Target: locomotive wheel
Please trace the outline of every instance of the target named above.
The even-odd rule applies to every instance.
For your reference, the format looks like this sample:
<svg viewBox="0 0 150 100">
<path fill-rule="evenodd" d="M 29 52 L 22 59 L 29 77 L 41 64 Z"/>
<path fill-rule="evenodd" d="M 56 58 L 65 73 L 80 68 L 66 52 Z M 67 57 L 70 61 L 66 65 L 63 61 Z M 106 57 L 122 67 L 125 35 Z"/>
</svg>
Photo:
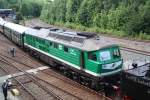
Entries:
<svg viewBox="0 0 150 100">
<path fill-rule="evenodd" d="M 79 81 L 78 74 L 79 73 L 73 72 L 72 73 L 72 79 L 78 82 Z"/>
<path fill-rule="evenodd" d="M 90 83 L 90 79 L 84 76 L 80 76 L 79 79 L 79 83 L 85 86 L 88 86 L 89 88 Z"/>
<path fill-rule="evenodd" d="M 100 90 L 100 85 L 99 87 L 98 81 L 92 80 L 91 82 L 91 86 L 90 87 L 95 90 L 98 91 Z"/>
</svg>

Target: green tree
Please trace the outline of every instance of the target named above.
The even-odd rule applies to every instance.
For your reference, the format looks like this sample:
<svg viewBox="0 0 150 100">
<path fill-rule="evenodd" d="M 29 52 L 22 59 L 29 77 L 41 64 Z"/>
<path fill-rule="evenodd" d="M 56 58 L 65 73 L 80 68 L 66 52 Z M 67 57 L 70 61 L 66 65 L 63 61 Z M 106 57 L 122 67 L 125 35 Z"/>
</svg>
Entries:
<svg viewBox="0 0 150 100">
<path fill-rule="evenodd" d="M 78 11 L 76 21 L 81 24 L 87 26 L 93 25 L 92 24 L 92 20 L 95 9 L 96 6 L 95 6 L 97 2 L 97 0 L 92 1 L 94 0 L 84 0 L 81 4 L 81 5 Z"/>
<path fill-rule="evenodd" d="M 93 24 L 94 26 L 106 29 L 107 28 L 108 18 L 107 13 L 104 11 L 100 12 L 102 13 L 97 13 L 94 18 L 93 20 Z"/>
<path fill-rule="evenodd" d="M 149 29 L 150 23 L 150 0 L 54 0 L 49 3 L 45 3 L 45 4 L 42 10 L 41 17 L 43 19 L 52 24 L 55 24 L 56 22 L 65 23 L 66 23 L 70 22 L 74 24 L 71 25 L 76 25 L 87 27 L 96 27 L 94 26 L 108 30 L 121 31 L 125 34 L 126 31 L 127 35 L 137 36 L 142 33 L 146 34 L 150 34 L 150 27 Z"/>
<path fill-rule="evenodd" d="M 110 9 L 107 15 L 108 19 L 107 26 L 108 29 L 121 30 L 123 30 L 125 25 L 128 21 L 130 16 L 132 15 L 133 11 L 129 9 L 131 8 L 127 6 L 126 6 L 122 3 L 120 3 L 118 7 L 115 9 Z"/>
<path fill-rule="evenodd" d="M 141 23 L 142 27 L 141 32 L 142 30 L 145 34 L 146 33 L 150 35 L 150 0 L 145 3 L 147 4 L 143 6 L 140 12 L 140 14 L 143 19 L 143 23 Z"/>
<path fill-rule="evenodd" d="M 77 12 L 79 8 L 81 3 L 83 0 L 68 0 L 67 3 L 66 7 L 67 7 L 66 17 L 66 21 L 71 22 L 75 22 Z"/>
<path fill-rule="evenodd" d="M 53 3 L 53 11 L 55 11 L 54 15 L 56 19 L 57 22 L 65 22 L 66 10 L 66 0 L 54 0 Z"/>
</svg>

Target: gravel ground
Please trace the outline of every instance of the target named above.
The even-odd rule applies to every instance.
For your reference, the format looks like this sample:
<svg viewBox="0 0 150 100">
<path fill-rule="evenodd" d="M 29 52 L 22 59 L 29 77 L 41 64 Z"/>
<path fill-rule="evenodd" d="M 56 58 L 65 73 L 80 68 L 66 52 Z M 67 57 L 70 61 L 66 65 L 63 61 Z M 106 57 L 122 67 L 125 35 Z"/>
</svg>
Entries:
<svg viewBox="0 0 150 100">
<path fill-rule="evenodd" d="M 121 54 L 124 59 L 124 61 L 131 61 L 129 60 L 134 61 L 150 61 L 150 56 L 148 56 L 144 55 L 131 52 L 127 51 L 121 50 Z"/>
</svg>

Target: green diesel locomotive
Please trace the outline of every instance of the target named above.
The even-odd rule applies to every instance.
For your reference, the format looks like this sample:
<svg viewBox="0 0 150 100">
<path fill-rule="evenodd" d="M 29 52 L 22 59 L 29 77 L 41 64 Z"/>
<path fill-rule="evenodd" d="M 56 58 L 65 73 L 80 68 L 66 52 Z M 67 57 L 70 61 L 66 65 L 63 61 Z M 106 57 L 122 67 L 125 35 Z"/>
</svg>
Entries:
<svg viewBox="0 0 150 100">
<path fill-rule="evenodd" d="M 53 66 L 58 67 L 65 73 L 69 74 L 72 77 L 85 84 L 92 86 L 92 85 L 97 86 L 94 84 L 99 84 L 103 81 L 108 82 L 109 80 L 113 81 L 111 80 L 117 81 L 111 78 L 111 76 L 115 76 L 121 72 L 122 68 L 122 59 L 120 53 L 119 47 L 116 45 L 106 42 L 102 41 L 98 38 L 96 34 L 85 33 L 69 32 L 63 32 L 51 31 L 48 29 L 44 29 L 38 30 L 30 29 L 26 31 L 25 30 L 24 41 L 24 47 L 31 51 L 34 55 L 38 55 L 39 58 L 49 64 Z M 109 78 L 107 79 L 107 81 L 105 77 Z"/>
</svg>

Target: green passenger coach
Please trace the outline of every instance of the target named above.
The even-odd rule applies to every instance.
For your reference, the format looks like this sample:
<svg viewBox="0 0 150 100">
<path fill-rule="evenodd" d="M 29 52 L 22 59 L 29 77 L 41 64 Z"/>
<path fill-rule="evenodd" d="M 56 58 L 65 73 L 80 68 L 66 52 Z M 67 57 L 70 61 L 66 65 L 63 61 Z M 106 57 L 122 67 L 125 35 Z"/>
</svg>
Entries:
<svg viewBox="0 0 150 100">
<path fill-rule="evenodd" d="M 92 84 L 90 83 L 96 80 L 96 82 L 102 81 L 100 80 L 105 77 L 113 76 L 120 73 L 122 69 L 122 59 L 120 53 L 119 47 L 116 45 L 101 40 L 97 38 L 98 37 L 94 34 L 85 33 L 65 32 L 59 32 L 51 31 L 48 29 L 34 30 L 36 29 L 30 29 L 25 32 L 24 39 L 24 45 L 26 49 L 31 50 L 32 54 L 37 55 L 40 59 L 53 66 L 58 67 L 59 65 L 59 69 L 63 69 L 62 71 L 74 77 L 76 77 L 82 81 L 88 80 L 88 84 Z M 81 78 L 84 77 L 83 79 Z"/>
</svg>

